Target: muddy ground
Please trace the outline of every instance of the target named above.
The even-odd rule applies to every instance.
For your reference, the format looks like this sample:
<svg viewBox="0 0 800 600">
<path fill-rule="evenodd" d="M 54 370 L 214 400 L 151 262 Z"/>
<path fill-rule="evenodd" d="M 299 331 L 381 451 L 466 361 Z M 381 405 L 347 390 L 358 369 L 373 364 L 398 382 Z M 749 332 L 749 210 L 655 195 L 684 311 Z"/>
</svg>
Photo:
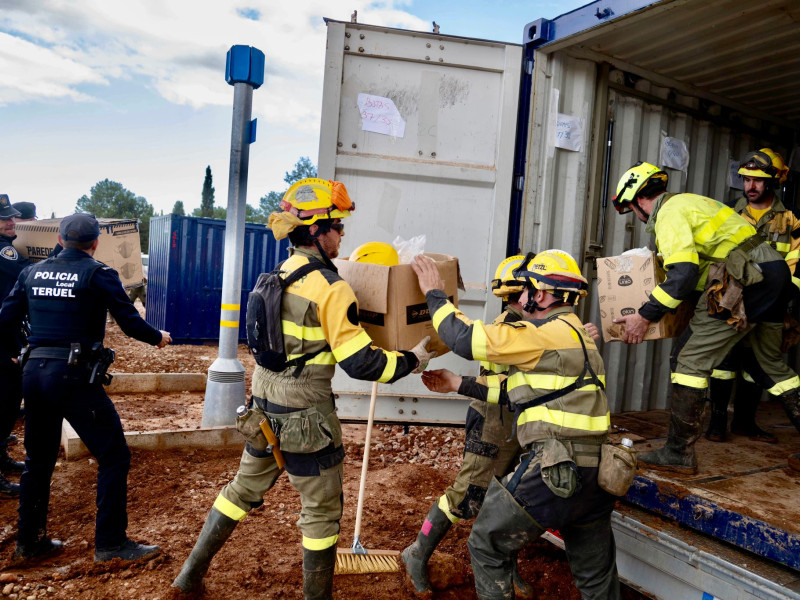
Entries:
<svg viewBox="0 0 800 600">
<path fill-rule="evenodd" d="M 12 598 L 161 599 L 170 597 L 169 586 L 192 547 L 218 490 L 236 473 L 240 450 L 134 451 L 129 483 L 129 535 L 136 540 L 161 545 L 164 555 L 144 565 L 128 567 L 122 565 L 96 566 L 93 562 L 94 497 L 96 489 L 96 462 L 90 458 L 59 462 L 54 473 L 48 526 L 50 535 L 66 542 L 65 551 L 41 564 L 25 569 L 11 568 L 10 561 L 16 537 L 16 501 L 0 500 L 0 595 Z M 401 550 L 412 542 L 431 504 L 454 478 L 460 466 L 463 449 L 463 430 L 412 426 L 406 436 L 401 426 L 380 426 L 374 431 L 361 540 L 367 549 Z M 257 598 L 301 598 L 302 577 L 300 535 L 295 525 L 300 501 L 284 476 L 266 496 L 264 505 L 251 512 L 216 558 L 207 577 L 207 598 L 233 600 Z M 114 372 L 206 372 L 216 355 L 216 348 L 204 346 L 173 346 L 160 351 L 126 339 L 115 326 L 110 326 L 106 344 L 118 351 Z M 455 600 L 475 598 L 467 545 L 470 522 L 456 524 L 440 546 L 431 563 L 435 598 Z M 162 429 L 165 422 L 180 425 L 201 411 L 202 394 L 168 395 L 151 395 L 114 397 L 127 429 Z M 539 599 L 579 599 L 563 552 L 544 540 L 528 546 L 520 555 L 521 574 L 535 585 Z M 336 576 L 334 596 L 338 599 L 411 599 L 399 573 L 381 574 Z M 345 505 L 340 546 L 351 545 L 365 426 L 344 425 L 347 455 L 345 463 Z M 239 358 L 251 372 L 253 361 L 240 346 Z M 20 460 L 24 452 L 21 443 L 10 450 Z M 644 597 L 626 588 L 623 598 L 631 599 Z"/>
</svg>

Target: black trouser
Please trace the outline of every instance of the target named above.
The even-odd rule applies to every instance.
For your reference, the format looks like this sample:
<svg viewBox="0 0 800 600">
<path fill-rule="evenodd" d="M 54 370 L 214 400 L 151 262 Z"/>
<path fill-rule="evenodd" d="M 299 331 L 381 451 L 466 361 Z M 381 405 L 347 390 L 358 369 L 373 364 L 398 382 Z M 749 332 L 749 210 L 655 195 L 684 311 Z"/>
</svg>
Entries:
<svg viewBox="0 0 800 600">
<path fill-rule="evenodd" d="M 130 454 L 119 417 L 111 401 L 100 383 L 88 384 L 88 369 L 83 365 L 69 367 L 64 359 L 30 358 L 24 368 L 23 387 L 26 404 L 25 434 L 26 464 L 21 479 L 21 492 L 19 512 L 19 539 L 22 544 L 33 543 L 45 531 L 50 491 L 50 482 L 60 447 L 62 420 L 67 420 L 98 462 L 96 534 L 95 543 L 97 549 L 106 549 L 123 543 L 127 538 L 127 479 L 130 463 Z"/>
<path fill-rule="evenodd" d="M 22 399 L 22 372 L 18 364 L 11 363 L 0 365 L 0 453 L 4 452 L 6 445 L 6 440 L 11 433 L 18 417 Z"/>
</svg>

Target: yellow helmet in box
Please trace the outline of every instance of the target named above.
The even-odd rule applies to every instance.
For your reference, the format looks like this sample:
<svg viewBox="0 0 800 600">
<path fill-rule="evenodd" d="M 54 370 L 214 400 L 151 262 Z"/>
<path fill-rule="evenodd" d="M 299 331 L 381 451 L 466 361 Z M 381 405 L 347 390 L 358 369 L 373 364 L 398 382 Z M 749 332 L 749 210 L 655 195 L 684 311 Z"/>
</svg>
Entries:
<svg viewBox="0 0 800 600">
<path fill-rule="evenodd" d="M 750 152 L 742 159 L 738 173 L 739 175 L 756 178 L 763 178 L 773 180 L 779 183 L 785 182 L 789 171 L 781 155 L 768 148 L 763 148 L 757 151 Z"/>
<path fill-rule="evenodd" d="M 491 284 L 492 290 L 494 295 L 501 298 L 506 298 L 510 295 L 524 290 L 525 286 L 525 282 L 524 278 L 519 278 L 514 275 L 514 271 L 523 265 L 526 257 L 522 255 L 509 256 L 501 262 L 498 266 Z"/>
<path fill-rule="evenodd" d="M 351 254 L 349 258 L 350 261 L 376 264 L 386 266 L 394 266 L 399 264 L 399 260 L 398 253 L 392 245 L 384 242 L 366 242 L 355 249 Z"/>
</svg>

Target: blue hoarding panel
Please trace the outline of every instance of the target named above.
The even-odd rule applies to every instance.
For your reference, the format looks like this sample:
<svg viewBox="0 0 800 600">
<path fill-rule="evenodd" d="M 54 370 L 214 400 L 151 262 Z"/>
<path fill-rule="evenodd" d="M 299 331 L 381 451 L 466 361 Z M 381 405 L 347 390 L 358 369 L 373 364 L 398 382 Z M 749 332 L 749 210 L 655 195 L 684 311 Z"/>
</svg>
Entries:
<svg viewBox="0 0 800 600">
<path fill-rule="evenodd" d="M 177 343 L 200 343 L 217 341 L 219 337 L 225 227 L 225 221 L 205 218 L 187 217 L 173 214 L 152 218 L 150 222 L 149 265 L 146 320 L 154 327 L 168 331 Z M 272 270 L 276 264 L 288 256 L 289 240 L 276 241 L 271 231 L 261 224 L 247 224 L 245 228 L 239 339 L 246 340 L 245 321 L 246 298 L 261 273 Z"/>
</svg>

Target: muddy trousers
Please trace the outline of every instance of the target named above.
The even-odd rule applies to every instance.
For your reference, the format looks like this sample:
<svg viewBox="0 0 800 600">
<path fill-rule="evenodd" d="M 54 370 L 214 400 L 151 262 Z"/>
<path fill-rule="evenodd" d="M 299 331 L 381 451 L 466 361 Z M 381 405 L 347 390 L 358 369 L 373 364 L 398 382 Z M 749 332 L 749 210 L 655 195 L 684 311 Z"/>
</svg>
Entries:
<svg viewBox="0 0 800 600">
<path fill-rule="evenodd" d="M 597 487 L 597 467 L 577 467 L 581 488 L 569 498 L 557 497 L 543 482 L 539 463 L 523 464 L 517 468 L 526 470 L 514 489 L 514 473 L 507 474 L 502 483 L 496 478 L 491 483 L 484 503 L 493 509 L 479 512 L 468 542 L 478 598 L 482 600 L 514 599 L 511 569 L 512 557 L 527 543 L 539 537 L 547 529 L 558 529 L 562 534 L 575 583 L 585 600 L 619 600 L 620 594 L 615 559 L 617 555 L 609 518 L 616 498 Z"/>
</svg>

